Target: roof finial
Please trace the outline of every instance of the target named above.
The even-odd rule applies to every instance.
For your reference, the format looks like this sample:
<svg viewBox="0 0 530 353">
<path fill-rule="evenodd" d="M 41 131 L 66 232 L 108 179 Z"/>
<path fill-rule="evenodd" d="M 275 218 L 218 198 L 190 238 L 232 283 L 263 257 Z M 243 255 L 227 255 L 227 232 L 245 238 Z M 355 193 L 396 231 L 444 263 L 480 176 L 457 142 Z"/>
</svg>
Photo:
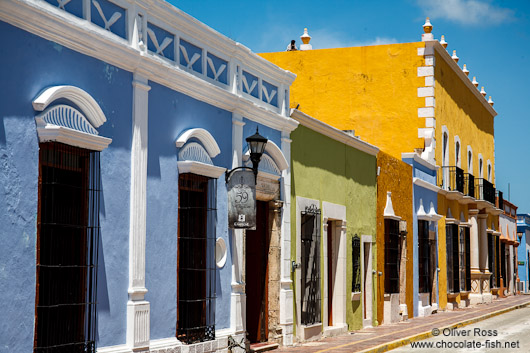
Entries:
<svg viewBox="0 0 530 353">
<path fill-rule="evenodd" d="M 467 67 L 465 63 L 462 70 L 467 77 L 469 74 L 469 69 L 468 71 Z"/>
<path fill-rule="evenodd" d="M 489 96 L 488 104 L 489 103 L 493 108 L 494 102 L 495 101 L 493 101 L 491 96 Z"/>
<path fill-rule="evenodd" d="M 486 92 L 484 88 L 484 86 L 482 86 L 481 89 L 480 93 L 485 97 L 486 96 Z"/>
<path fill-rule="evenodd" d="M 433 27 L 428 17 L 427 16 L 425 24 L 423 25 L 423 29 L 425 33 L 422 34 L 422 41 L 430 41 L 434 40 L 433 34 L 431 33 L 433 28 Z"/>
<path fill-rule="evenodd" d="M 475 76 L 473 76 L 473 79 L 472 84 L 476 87 L 478 88 L 479 82 L 477 81 Z"/>
<path fill-rule="evenodd" d="M 303 43 L 303 44 L 300 45 L 300 50 L 311 50 L 313 45 L 309 44 L 311 37 L 308 33 L 308 29 L 306 28 L 304 28 L 304 34 L 300 37 Z"/>
<path fill-rule="evenodd" d="M 448 44 L 445 40 L 445 36 L 443 34 L 441 37 L 440 44 L 444 47 L 442 48 L 447 48 Z"/>
<path fill-rule="evenodd" d="M 459 59 L 457 55 L 456 54 L 456 50 L 453 50 L 452 60 L 453 59 L 457 64 L 459 60 Z"/>
</svg>

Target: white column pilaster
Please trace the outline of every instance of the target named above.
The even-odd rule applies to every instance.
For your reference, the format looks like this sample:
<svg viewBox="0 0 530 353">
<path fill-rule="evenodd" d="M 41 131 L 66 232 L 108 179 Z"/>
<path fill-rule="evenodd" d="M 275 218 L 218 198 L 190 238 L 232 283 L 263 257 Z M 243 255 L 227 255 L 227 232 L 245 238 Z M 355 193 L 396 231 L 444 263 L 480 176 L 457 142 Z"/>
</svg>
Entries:
<svg viewBox="0 0 530 353">
<path fill-rule="evenodd" d="M 133 85 L 133 124 L 131 158 L 131 179 L 130 212 L 129 261 L 129 286 L 128 291 L 126 343 L 129 348 L 135 350 L 148 348 L 150 337 L 150 304 L 144 298 L 147 291 L 145 284 L 145 254 L 146 232 L 146 199 L 147 165 L 148 121 L 148 93 L 150 89 L 147 77 L 138 73 L 134 73 L 132 85 Z"/>
<path fill-rule="evenodd" d="M 240 229 L 231 229 L 232 243 L 232 247 L 231 251 L 232 255 L 231 310 L 231 330 L 237 334 L 245 331 L 246 317 L 246 300 L 245 285 L 242 276 L 242 272 L 244 269 L 244 231 Z M 245 124 L 241 115 L 234 113 L 232 120 L 232 168 L 242 166 L 243 134 L 243 127 Z"/>
<path fill-rule="evenodd" d="M 282 172 L 281 185 L 281 197 L 283 201 L 281 232 L 281 268 L 280 291 L 280 325 L 282 328 L 283 344 L 289 346 L 293 344 L 293 302 L 294 298 L 293 293 L 291 275 L 291 181 L 291 174 L 290 170 L 291 158 L 291 144 L 290 133 L 282 131 L 281 146 L 281 150 L 290 166 Z"/>
</svg>

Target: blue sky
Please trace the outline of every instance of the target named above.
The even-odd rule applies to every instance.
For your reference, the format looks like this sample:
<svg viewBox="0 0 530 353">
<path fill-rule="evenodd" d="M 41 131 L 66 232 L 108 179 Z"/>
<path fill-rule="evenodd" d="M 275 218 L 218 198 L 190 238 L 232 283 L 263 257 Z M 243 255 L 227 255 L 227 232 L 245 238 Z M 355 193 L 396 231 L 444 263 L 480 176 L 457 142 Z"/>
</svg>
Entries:
<svg viewBox="0 0 530 353">
<path fill-rule="evenodd" d="M 422 26 L 427 15 L 431 18 L 435 38 L 445 35 L 449 52 L 456 49 L 460 65 L 467 64 L 471 77 L 476 76 L 480 86 L 484 86 L 488 96 L 492 95 L 498 115 L 495 119 L 496 187 L 504 191 L 504 197 L 508 200 L 508 184 L 510 184 L 510 200 L 519 207 L 518 212 L 530 212 L 530 121 L 529 117 L 530 83 L 530 0 L 503 1 L 475 0 L 418 0 L 282 1 L 277 0 L 257 1 L 170 0 L 169 2 L 223 34 L 245 45 L 255 52 L 283 51 L 290 40 L 295 39 L 298 45 L 305 26 L 309 29 L 313 49 L 421 41 Z"/>
</svg>

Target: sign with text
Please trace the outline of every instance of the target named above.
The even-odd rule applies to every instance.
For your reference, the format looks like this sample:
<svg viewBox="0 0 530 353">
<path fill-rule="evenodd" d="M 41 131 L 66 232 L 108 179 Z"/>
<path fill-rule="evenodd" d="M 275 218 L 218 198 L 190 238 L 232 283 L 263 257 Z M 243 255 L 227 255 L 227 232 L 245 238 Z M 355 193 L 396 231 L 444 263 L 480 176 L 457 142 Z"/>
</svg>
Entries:
<svg viewBox="0 0 530 353">
<path fill-rule="evenodd" d="M 229 228 L 238 229 L 243 229 L 256 230 L 256 191 L 255 178 L 253 172 L 250 170 L 238 170 L 233 173 L 230 178 L 227 185 L 228 193 L 228 217 Z"/>
</svg>

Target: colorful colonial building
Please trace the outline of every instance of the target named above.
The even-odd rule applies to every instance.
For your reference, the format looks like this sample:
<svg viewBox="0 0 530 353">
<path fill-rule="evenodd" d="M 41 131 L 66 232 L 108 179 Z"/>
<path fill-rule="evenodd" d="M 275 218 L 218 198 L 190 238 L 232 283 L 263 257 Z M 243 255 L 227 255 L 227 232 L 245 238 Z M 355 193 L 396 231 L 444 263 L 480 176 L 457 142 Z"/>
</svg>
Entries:
<svg viewBox="0 0 530 353">
<path fill-rule="evenodd" d="M 4 38 L 0 69 L 3 90 L 0 99 L 0 219 L 3 244 L 0 250 L 0 298 L 10 304 L 0 307 L 0 349 L 13 352 L 83 351 L 90 352 L 174 351 L 183 347 L 196 352 L 243 351 L 245 336 L 252 342 L 271 340 L 290 345 L 292 341 L 292 320 L 290 190 L 290 133 L 299 123 L 289 117 L 289 88 L 295 76 L 265 60 L 164 1 L 81 0 L 75 1 L 6 0 L 0 2 L 0 30 Z M 225 171 L 249 163 L 245 140 L 257 130 L 268 139 L 257 177 L 258 217 L 255 231 L 228 229 L 228 201 Z"/>
<path fill-rule="evenodd" d="M 447 42 L 434 40 L 431 23 L 427 20 L 421 42 L 332 49 L 312 50 L 307 32 L 301 38 L 305 42 L 300 51 L 294 51 L 260 54 L 264 58 L 298 75 L 291 89 L 291 105 L 341 130 L 355 130 L 355 134 L 397 159 L 408 161 L 414 169 L 413 184 L 413 256 L 407 259 L 414 262 L 414 290 L 405 294 L 412 296 L 413 315 L 424 315 L 440 309 L 491 301 L 490 256 L 493 232 L 498 229 L 498 214 L 502 211 L 495 206 L 494 118 L 497 114 L 493 108 L 493 101 L 486 99 L 484 89 L 478 91 L 476 79 L 469 80 L 467 66 L 459 67 L 457 53 L 449 54 L 446 49 Z M 385 246 L 378 246 L 378 256 L 385 257 Z M 378 281 L 385 280 L 380 275 Z"/>
<path fill-rule="evenodd" d="M 379 309 L 376 304 L 377 286 L 375 271 L 377 267 L 376 220 L 376 157 L 379 149 L 350 134 L 332 127 L 294 108 L 290 116 L 300 123 L 291 134 L 291 239 L 293 293 L 294 329 L 296 339 L 302 341 L 377 325 Z"/>
<path fill-rule="evenodd" d="M 518 240 L 520 243 L 518 247 L 518 272 L 519 278 L 521 285 L 521 291 L 527 294 L 530 290 L 530 268 L 529 264 L 530 256 L 530 214 L 517 214 L 517 228 Z"/>
</svg>

